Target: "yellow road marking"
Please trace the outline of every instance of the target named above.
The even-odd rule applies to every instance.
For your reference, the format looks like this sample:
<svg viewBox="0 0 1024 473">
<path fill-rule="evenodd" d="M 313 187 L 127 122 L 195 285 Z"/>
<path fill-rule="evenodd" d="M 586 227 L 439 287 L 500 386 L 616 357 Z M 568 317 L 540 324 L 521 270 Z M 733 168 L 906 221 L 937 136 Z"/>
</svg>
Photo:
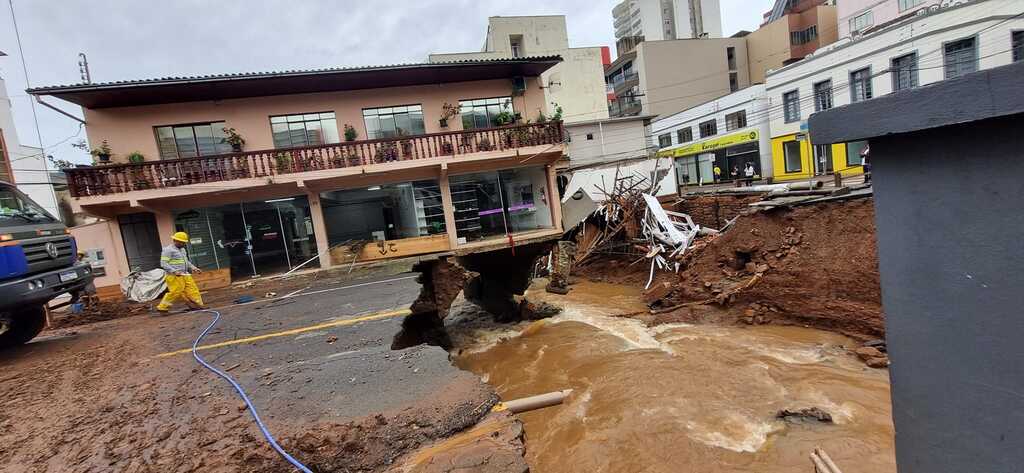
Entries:
<svg viewBox="0 0 1024 473">
<path fill-rule="evenodd" d="M 327 328 L 344 326 L 356 324 L 361 322 L 384 319 L 394 317 L 403 316 L 411 314 L 410 310 L 408 308 L 392 311 L 380 312 L 350 319 L 338 320 L 330 322 L 288 330 L 232 340 L 213 344 L 199 346 L 196 350 L 206 350 L 239 344 L 248 343 L 273 338 L 294 335 Z M 163 358 L 182 354 L 191 353 L 192 348 L 187 348 L 179 350 L 156 355 L 156 358 Z"/>
</svg>

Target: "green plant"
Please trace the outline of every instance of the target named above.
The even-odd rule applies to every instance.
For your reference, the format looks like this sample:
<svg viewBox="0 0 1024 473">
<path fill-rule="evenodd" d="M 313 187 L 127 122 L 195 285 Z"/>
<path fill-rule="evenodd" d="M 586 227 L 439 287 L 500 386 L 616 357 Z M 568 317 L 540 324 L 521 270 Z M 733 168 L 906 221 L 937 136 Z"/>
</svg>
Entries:
<svg viewBox="0 0 1024 473">
<path fill-rule="evenodd" d="M 344 135 L 345 141 L 354 141 L 358 138 L 358 133 L 356 129 L 352 126 L 348 124 L 343 125 L 344 131 Z"/>
<path fill-rule="evenodd" d="M 502 126 L 507 125 L 513 123 L 515 119 L 514 115 L 510 112 L 506 111 L 502 111 L 494 117 L 494 124 L 497 126 Z"/>
<path fill-rule="evenodd" d="M 555 121 L 561 121 L 562 119 L 563 111 L 562 107 L 555 102 L 552 102 L 555 108 L 555 112 L 550 118 L 550 120 Z"/>
<path fill-rule="evenodd" d="M 378 163 L 394 161 L 398 159 L 398 149 L 394 141 L 380 145 L 376 150 L 373 162 Z"/>
<path fill-rule="evenodd" d="M 537 123 L 545 123 L 547 122 L 547 118 L 543 112 L 542 110 L 541 112 L 539 112 L 538 116 L 535 121 Z"/>
<path fill-rule="evenodd" d="M 278 153 L 274 155 L 275 162 L 275 166 L 279 174 L 289 171 L 292 163 L 292 155 L 283 153 Z"/>
<path fill-rule="evenodd" d="M 225 127 L 221 129 L 226 136 L 221 140 L 231 145 L 233 149 L 240 151 L 245 142 L 244 138 L 239 134 L 237 133 L 236 129 L 229 127 Z"/>
<path fill-rule="evenodd" d="M 109 158 L 112 154 L 112 151 L 107 140 L 103 140 L 100 146 L 96 148 L 91 149 L 90 152 L 92 156 L 100 158 L 101 161 L 109 160 Z"/>
<path fill-rule="evenodd" d="M 488 151 L 494 149 L 489 139 L 485 136 L 478 140 L 477 145 L 477 149 L 480 151 Z"/>
<path fill-rule="evenodd" d="M 459 107 L 453 105 L 447 102 L 445 102 L 442 106 L 440 122 L 441 127 L 448 127 L 448 120 L 452 118 L 460 113 Z"/>
<path fill-rule="evenodd" d="M 144 155 L 138 151 L 134 151 L 127 155 L 127 158 L 130 163 L 144 163 L 145 159 Z"/>
</svg>

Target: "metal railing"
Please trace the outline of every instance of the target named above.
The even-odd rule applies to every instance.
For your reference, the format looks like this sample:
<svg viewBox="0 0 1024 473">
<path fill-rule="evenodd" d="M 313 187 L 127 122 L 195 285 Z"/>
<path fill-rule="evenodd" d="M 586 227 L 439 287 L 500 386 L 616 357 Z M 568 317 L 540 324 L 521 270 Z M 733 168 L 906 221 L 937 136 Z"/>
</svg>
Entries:
<svg viewBox="0 0 1024 473">
<path fill-rule="evenodd" d="M 101 165 L 64 170 L 72 197 L 116 194 L 141 190 L 176 187 L 193 184 L 217 182 L 368 165 L 505 150 L 529 146 L 556 144 L 563 141 L 564 133 L 561 121 L 540 123 L 347 142 L 306 147 L 252 151 L 138 163 Z"/>
</svg>

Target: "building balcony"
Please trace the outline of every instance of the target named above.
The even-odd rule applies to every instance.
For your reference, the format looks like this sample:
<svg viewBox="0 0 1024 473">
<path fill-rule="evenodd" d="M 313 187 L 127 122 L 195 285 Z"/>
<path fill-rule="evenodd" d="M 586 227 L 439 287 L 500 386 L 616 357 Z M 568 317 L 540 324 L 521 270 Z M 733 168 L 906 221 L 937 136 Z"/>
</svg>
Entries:
<svg viewBox="0 0 1024 473">
<path fill-rule="evenodd" d="M 563 142 L 564 132 L 561 122 L 540 123 L 346 142 L 307 147 L 238 152 L 219 155 L 126 164 L 99 165 L 65 170 L 70 194 L 76 198 L 102 197 L 131 192 L 178 188 L 188 186 L 236 181 L 240 184 L 247 180 L 255 185 L 266 185 L 268 181 L 293 180 L 299 181 L 305 178 L 323 178 L 335 174 L 368 174 L 420 166 L 436 166 L 453 162 L 495 159 L 533 151 L 528 148 L 558 145 Z"/>
</svg>

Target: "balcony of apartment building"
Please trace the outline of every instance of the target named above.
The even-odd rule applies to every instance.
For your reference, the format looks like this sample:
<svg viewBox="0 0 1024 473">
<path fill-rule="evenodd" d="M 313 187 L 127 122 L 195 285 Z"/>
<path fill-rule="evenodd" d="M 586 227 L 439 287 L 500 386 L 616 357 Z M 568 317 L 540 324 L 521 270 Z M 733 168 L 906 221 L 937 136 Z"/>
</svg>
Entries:
<svg viewBox="0 0 1024 473">
<path fill-rule="evenodd" d="M 109 254 L 124 256 L 124 273 L 153 266 L 152 253 L 176 230 L 188 231 L 200 267 L 230 272 L 232 279 L 291 270 L 306 262 L 323 267 L 344 263 L 465 249 L 560 234 L 561 228 L 554 165 L 565 154 L 561 122 L 527 123 L 520 118 L 536 116 L 546 106 L 538 76 L 561 60 L 557 57 L 542 57 L 191 78 L 50 87 L 30 90 L 33 95 L 54 97 L 83 106 L 91 145 L 108 144 L 115 156 L 108 162 L 66 170 L 74 210 L 109 219 L 118 245 Z M 235 134 L 246 140 L 242 150 L 231 145 Z"/>
</svg>

